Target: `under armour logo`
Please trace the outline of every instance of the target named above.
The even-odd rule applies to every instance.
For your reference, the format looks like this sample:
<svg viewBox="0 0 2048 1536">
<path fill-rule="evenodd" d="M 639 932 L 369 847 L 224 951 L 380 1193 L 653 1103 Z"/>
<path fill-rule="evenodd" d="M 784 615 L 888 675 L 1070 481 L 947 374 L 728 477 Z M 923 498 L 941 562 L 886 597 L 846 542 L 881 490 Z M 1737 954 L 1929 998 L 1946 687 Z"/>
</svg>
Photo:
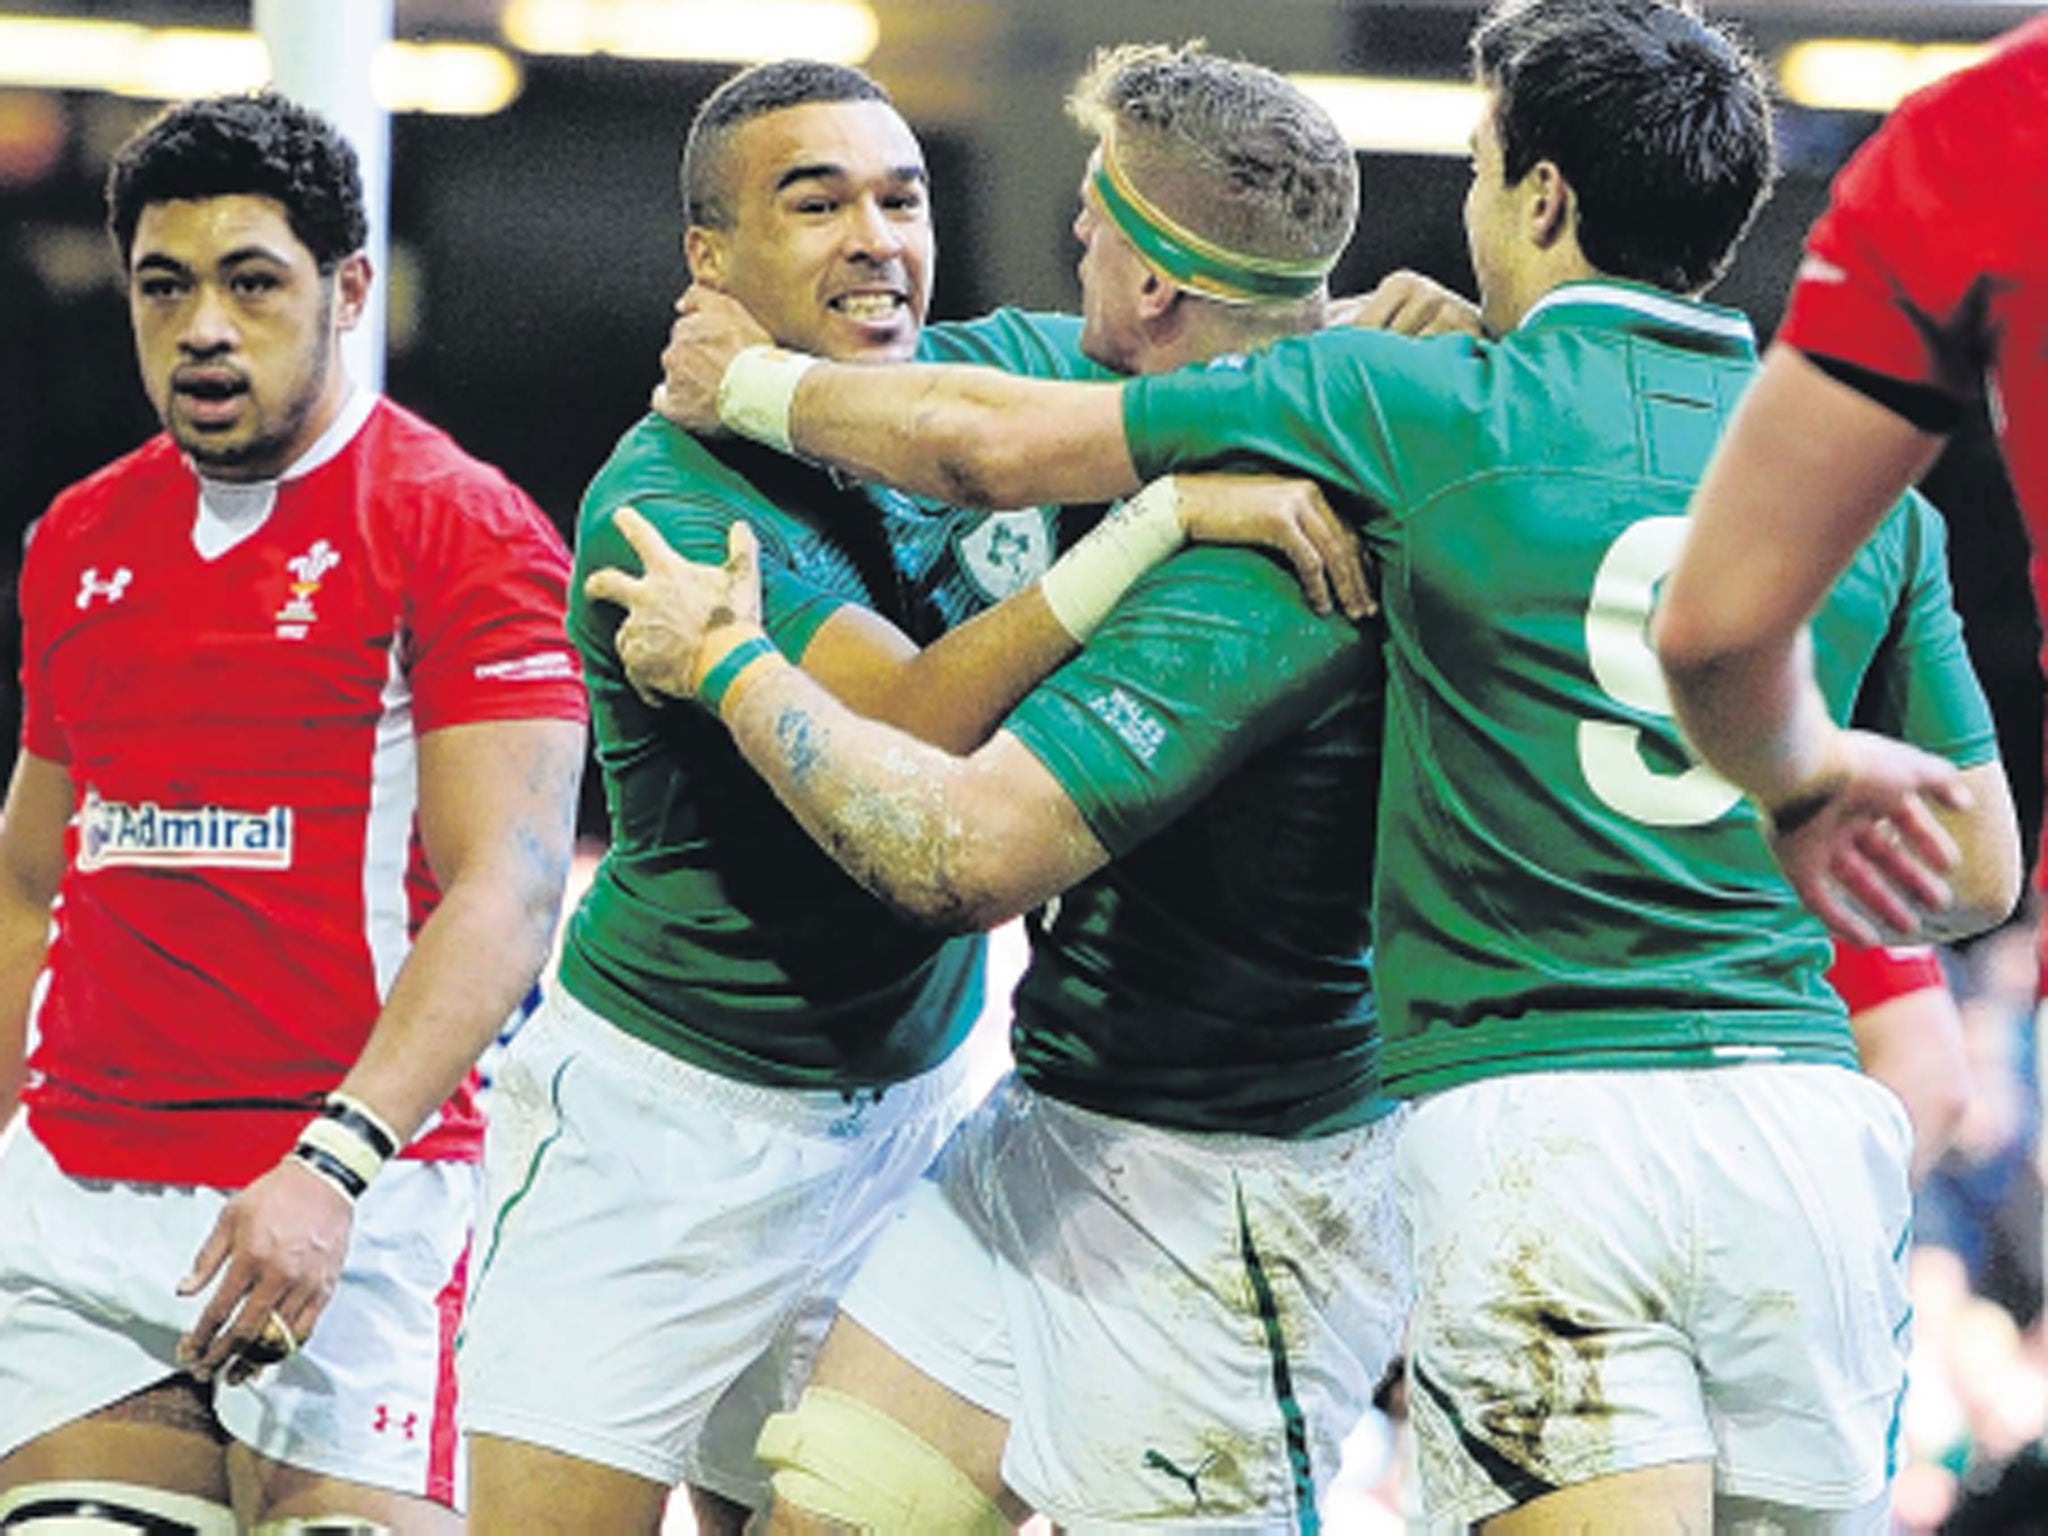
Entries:
<svg viewBox="0 0 2048 1536">
<path fill-rule="evenodd" d="M 82 571 L 79 589 L 75 598 L 75 605 L 81 611 L 86 610 L 95 597 L 103 597 L 111 604 L 120 601 L 133 578 L 132 570 L 124 566 L 116 568 L 110 577 L 101 580 L 97 566 L 89 566 Z"/>
<path fill-rule="evenodd" d="M 372 1428 L 376 1434 L 387 1434 L 396 1428 L 408 1442 L 417 1438 L 418 1414 L 412 1411 L 394 1415 L 388 1405 L 380 1403 L 375 1406 Z"/>
</svg>

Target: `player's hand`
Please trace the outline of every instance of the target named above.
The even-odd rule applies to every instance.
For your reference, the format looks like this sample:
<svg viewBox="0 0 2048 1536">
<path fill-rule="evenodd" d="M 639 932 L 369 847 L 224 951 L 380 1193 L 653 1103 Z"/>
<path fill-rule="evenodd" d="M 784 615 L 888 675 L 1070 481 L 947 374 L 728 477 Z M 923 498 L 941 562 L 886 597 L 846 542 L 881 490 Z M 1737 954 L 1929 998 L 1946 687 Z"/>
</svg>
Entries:
<svg viewBox="0 0 2048 1536">
<path fill-rule="evenodd" d="M 1354 620 L 1374 615 L 1379 608 L 1367 574 L 1361 543 L 1352 528 L 1332 510 L 1319 487 L 1311 481 L 1274 475 L 1177 473 L 1178 513 L 1190 542 L 1257 546 L 1273 550 L 1292 563 L 1309 604 L 1319 615 L 1331 612 L 1332 598 Z"/>
<path fill-rule="evenodd" d="M 722 432 L 717 403 L 720 384 L 731 358 L 748 346 L 771 343 L 772 339 L 744 306 L 727 295 L 693 284 L 676 303 L 677 316 L 661 359 L 665 376 L 652 392 L 651 409 L 676 425 L 692 433 L 709 434 Z"/>
<path fill-rule="evenodd" d="M 325 1180 L 289 1157 L 229 1199 L 178 1288 L 179 1295 L 193 1296 L 218 1279 L 202 1313 L 177 1346 L 177 1362 L 204 1381 L 223 1371 L 233 1384 L 302 1347 L 334 1292 L 342 1271 L 353 1221 L 352 1203 Z"/>
<path fill-rule="evenodd" d="M 1858 945 L 1895 944 L 1925 937 L 1925 920 L 1948 906 L 1953 898 L 1946 876 L 1955 868 L 1961 853 L 1931 808 L 1965 809 L 1969 798 L 1957 769 L 1946 760 L 1867 731 L 1841 731 L 1834 738 L 1827 768 L 1813 780 L 1810 789 L 1787 798 L 1765 821 L 1772 852 L 1801 897 L 1837 937 Z"/>
<path fill-rule="evenodd" d="M 1392 271 L 1368 294 L 1332 300 L 1328 324 L 1386 331 L 1405 336 L 1421 338 L 1445 335 L 1483 336 L 1479 307 L 1450 288 L 1411 270 Z"/>
<path fill-rule="evenodd" d="M 644 517 L 628 505 L 614 513 L 614 522 L 640 559 L 643 574 L 637 577 L 615 567 L 598 570 L 588 577 L 583 591 L 590 600 L 615 603 L 627 611 L 614 640 L 616 652 L 631 684 L 649 704 L 695 697 L 703 676 L 732 645 L 761 631 L 761 600 L 757 548 L 751 531 L 744 522 L 732 525 L 727 561 L 722 566 L 696 562 L 679 555 Z"/>
</svg>

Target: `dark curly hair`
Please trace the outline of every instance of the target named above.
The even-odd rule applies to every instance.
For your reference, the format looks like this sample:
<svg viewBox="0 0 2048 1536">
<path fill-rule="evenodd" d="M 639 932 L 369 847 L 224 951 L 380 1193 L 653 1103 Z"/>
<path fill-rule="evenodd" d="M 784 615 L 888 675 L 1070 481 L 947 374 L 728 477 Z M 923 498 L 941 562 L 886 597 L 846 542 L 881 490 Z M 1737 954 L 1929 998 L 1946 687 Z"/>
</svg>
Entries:
<svg viewBox="0 0 2048 1536">
<path fill-rule="evenodd" d="M 173 105 L 153 117 L 116 152 L 106 183 L 108 229 L 124 267 L 130 259 L 135 231 L 144 207 L 160 202 L 247 194 L 272 198 L 284 208 L 293 234 L 308 248 L 322 274 L 331 273 L 342 259 L 363 247 L 367 237 L 367 220 L 357 155 L 346 139 L 324 118 L 274 91 L 197 99 Z"/>
</svg>

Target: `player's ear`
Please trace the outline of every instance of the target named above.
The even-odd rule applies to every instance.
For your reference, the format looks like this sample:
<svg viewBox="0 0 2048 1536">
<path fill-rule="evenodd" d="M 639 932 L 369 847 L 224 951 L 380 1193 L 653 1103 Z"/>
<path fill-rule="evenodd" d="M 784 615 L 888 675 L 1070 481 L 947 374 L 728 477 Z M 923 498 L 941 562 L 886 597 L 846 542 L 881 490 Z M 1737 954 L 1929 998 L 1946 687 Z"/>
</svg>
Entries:
<svg viewBox="0 0 2048 1536">
<path fill-rule="evenodd" d="M 722 232 L 703 225 L 691 225 L 684 231 L 683 252 L 692 280 L 708 288 L 721 289 L 725 286 L 725 277 L 730 258 L 726 239 Z"/>
<path fill-rule="evenodd" d="M 1148 268 L 1144 273 L 1138 295 L 1138 313 L 1147 322 L 1162 318 L 1178 304 L 1182 291 L 1175 285 Z"/>
<path fill-rule="evenodd" d="M 1546 249 L 1572 231 L 1575 193 L 1557 165 L 1550 160 L 1540 160 L 1531 169 L 1525 179 L 1528 200 L 1525 205 L 1528 232 L 1533 242 L 1540 248 Z"/>
<path fill-rule="evenodd" d="M 336 323 L 341 331 L 350 331 L 358 324 L 367 304 L 374 271 L 367 253 L 357 251 L 342 259 L 335 269 Z"/>
</svg>

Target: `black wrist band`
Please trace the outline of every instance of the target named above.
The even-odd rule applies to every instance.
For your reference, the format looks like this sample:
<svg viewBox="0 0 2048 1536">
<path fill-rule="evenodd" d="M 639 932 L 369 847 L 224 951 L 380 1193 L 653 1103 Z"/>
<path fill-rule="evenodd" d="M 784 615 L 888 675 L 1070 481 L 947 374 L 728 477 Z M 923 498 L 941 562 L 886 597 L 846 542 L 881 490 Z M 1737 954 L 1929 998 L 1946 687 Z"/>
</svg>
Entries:
<svg viewBox="0 0 2048 1536">
<path fill-rule="evenodd" d="M 1782 837 L 1791 835 L 1819 815 L 1836 796 L 1838 789 L 1830 788 L 1796 796 L 1767 811 L 1773 835 Z"/>
<path fill-rule="evenodd" d="M 342 1126 L 376 1152 L 380 1160 L 388 1161 L 397 1151 L 397 1146 L 381 1125 L 346 1102 L 331 1098 L 323 1105 L 322 1116 Z"/>
<path fill-rule="evenodd" d="M 314 1172 L 327 1180 L 352 1202 L 358 1199 L 367 1188 L 367 1182 L 352 1169 L 324 1149 L 301 1142 L 294 1147 L 292 1155 Z"/>
</svg>

